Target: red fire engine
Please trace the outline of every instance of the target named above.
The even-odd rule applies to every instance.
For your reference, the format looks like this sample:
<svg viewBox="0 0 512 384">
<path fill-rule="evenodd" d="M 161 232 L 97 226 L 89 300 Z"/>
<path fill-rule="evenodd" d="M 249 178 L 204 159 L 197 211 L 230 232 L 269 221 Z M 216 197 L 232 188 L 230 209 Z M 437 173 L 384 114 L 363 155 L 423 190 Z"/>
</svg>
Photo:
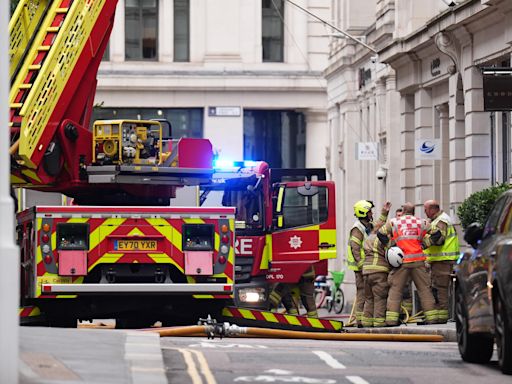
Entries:
<svg viewBox="0 0 512 384">
<path fill-rule="evenodd" d="M 30 306 L 38 307 L 45 313 L 50 324 L 58 326 L 76 324 L 76 319 L 115 317 L 122 326 L 146 326 L 155 320 L 175 320 L 180 316 L 194 320 L 222 307 L 232 294 L 234 281 L 234 208 L 184 208 L 168 207 L 177 187 L 208 183 L 212 175 L 212 148 L 209 140 L 197 139 L 171 140 L 159 121 L 120 120 L 97 122 L 89 129 L 96 84 L 96 76 L 112 27 L 117 0 L 45 0 L 37 1 L 21 0 L 10 21 L 11 89 L 10 94 L 11 170 L 13 186 L 62 193 L 72 198 L 76 205 L 61 207 L 33 207 L 18 214 L 17 235 L 21 253 L 21 295 L 23 314 L 36 313 Z M 202 305 L 187 305 L 199 299 Z"/>
<path fill-rule="evenodd" d="M 279 282 L 296 283 L 304 272 L 313 264 L 316 274 L 327 274 L 327 260 L 336 256 L 335 187 L 333 181 L 325 181 L 325 169 L 272 169 L 264 162 L 228 163 L 220 164 L 213 178 L 212 185 L 201 187 L 200 203 L 202 207 L 219 206 L 233 206 L 237 208 L 235 227 L 236 238 L 235 247 L 236 258 L 235 273 L 237 283 L 235 287 L 235 302 L 239 307 L 266 308 L 270 284 Z"/>
</svg>

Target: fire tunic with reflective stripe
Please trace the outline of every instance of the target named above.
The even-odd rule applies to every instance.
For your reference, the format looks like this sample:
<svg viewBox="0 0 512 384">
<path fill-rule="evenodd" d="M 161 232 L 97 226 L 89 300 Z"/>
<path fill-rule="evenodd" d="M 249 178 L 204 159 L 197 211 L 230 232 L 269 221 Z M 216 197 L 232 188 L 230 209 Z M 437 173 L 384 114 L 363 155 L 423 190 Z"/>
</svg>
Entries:
<svg viewBox="0 0 512 384">
<path fill-rule="evenodd" d="M 444 243 L 441 245 L 435 245 L 431 246 L 424 251 L 429 262 L 443 261 L 448 260 L 457 260 L 460 254 L 458 236 L 450 218 L 444 211 L 430 224 L 429 232 L 432 233 L 439 229 L 438 226 L 439 222 L 444 222 L 447 226 L 446 233 L 444 234 Z"/>
<path fill-rule="evenodd" d="M 362 224 L 360 220 L 356 220 L 352 227 L 350 231 L 350 237 L 347 250 L 347 258 L 348 268 L 355 271 L 361 271 L 362 266 L 364 261 L 365 255 L 363 247 L 363 244 L 367 237 L 366 227 Z M 356 256 L 353 253 L 351 243 L 352 242 L 359 246 L 360 254 Z M 362 234 L 363 238 L 361 240 L 357 237 L 352 235 L 352 230 L 356 229 Z"/>
<path fill-rule="evenodd" d="M 386 261 L 385 256 L 386 248 L 381 242 L 378 238 L 377 235 L 372 233 L 364 242 L 365 257 L 362 269 L 364 275 L 380 272 L 388 273 L 390 269 L 389 263 Z"/>
</svg>

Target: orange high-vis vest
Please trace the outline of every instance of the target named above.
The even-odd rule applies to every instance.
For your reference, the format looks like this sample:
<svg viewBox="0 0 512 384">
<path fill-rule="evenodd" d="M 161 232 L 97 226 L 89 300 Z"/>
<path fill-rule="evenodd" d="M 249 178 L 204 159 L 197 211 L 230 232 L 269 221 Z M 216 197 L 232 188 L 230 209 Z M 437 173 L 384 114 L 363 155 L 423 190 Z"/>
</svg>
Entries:
<svg viewBox="0 0 512 384">
<path fill-rule="evenodd" d="M 396 244 L 404 253 L 404 263 L 410 263 L 418 261 L 424 261 L 426 257 L 421 246 L 421 242 L 426 232 L 426 228 L 422 220 L 411 215 L 405 215 L 392 222 L 393 230 L 393 239 L 395 240 Z"/>
</svg>

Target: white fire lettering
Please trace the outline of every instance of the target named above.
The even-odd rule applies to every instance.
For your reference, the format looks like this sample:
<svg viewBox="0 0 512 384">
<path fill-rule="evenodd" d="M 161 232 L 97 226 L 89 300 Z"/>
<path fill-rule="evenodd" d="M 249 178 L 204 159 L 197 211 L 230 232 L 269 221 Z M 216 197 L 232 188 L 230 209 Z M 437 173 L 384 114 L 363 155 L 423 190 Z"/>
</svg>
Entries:
<svg viewBox="0 0 512 384">
<path fill-rule="evenodd" d="M 252 255 L 253 251 L 253 239 L 251 238 L 243 238 L 241 239 L 236 239 L 235 242 L 235 254 L 244 255 Z"/>
</svg>

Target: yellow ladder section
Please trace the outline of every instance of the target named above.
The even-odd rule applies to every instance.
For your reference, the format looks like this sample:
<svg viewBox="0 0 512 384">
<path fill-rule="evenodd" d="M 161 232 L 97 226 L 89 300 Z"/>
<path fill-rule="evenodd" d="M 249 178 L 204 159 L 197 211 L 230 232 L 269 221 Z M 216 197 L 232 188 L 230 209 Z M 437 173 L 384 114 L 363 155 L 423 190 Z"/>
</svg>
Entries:
<svg viewBox="0 0 512 384">
<path fill-rule="evenodd" d="M 91 1 L 83 0 L 60 1 L 51 1 L 47 9 L 47 13 L 41 23 L 36 35 L 17 76 L 11 87 L 10 98 L 11 117 L 10 126 L 20 129 L 19 141 L 12 146 L 18 145 L 18 155 L 27 167 L 35 168 L 38 166 L 31 159 L 35 151 L 45 151 L 48 143 L 40 143 L 41 138 L 48 124 L 50 118 L 58 103 L 60 96 L 68 83 L 80 55 L 84 49 L 104 5 L 106 0 Z M 69 7 L 61 7 L 65 3 L 70 3 Z M 29 1 L 25 3 L 34 3 Z"/>
<path fill-rule="evenodd" d="M 42 21 L 44 16 L 47 12 L 47 8 L 51 0 L 42 0 L 38 1 L 30 0 L 21 0 L 10 20 L 9 27 L 10 44 L 9 48 L 10 66 L 9 76 L 12 82 L 22 63 L 35 35 L 36 30 Z"/>
</svg>

